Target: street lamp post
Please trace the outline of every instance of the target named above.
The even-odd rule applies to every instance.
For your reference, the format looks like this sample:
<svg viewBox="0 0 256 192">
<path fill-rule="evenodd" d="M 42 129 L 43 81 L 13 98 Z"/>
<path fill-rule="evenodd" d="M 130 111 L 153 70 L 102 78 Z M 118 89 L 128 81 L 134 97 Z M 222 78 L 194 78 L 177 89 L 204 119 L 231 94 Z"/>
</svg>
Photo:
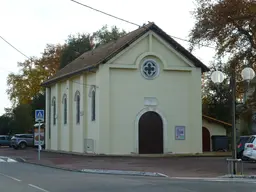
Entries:
<svg viewBox="0 0 256 192">
<path fill-rule="evenodd" d="M 230 81 L 231 83 L 232 104 L 232 159 L 236 160 L 237 158 L 237 152 L 236 147 L 237 143 L 236 138 L 236 73 L 233 69 Z M 253 69 L 249 67 L 247 67 L 243 69 L 241 73 L 241 76 L 243 80 L 249 83 L 255 76 L 255 73 Z M 212 79 L 213 83 L 219 84 L 223 82 L 225 78 L 225 76 L 223 72 L 219 71 L 214 71 L 211 76 L 211 81 Z M 235 175 L 237 173 L 236 168 L 236 161 L 233 161 L 232 168 L 233 168 L 231 173 Z"/>
</svg>

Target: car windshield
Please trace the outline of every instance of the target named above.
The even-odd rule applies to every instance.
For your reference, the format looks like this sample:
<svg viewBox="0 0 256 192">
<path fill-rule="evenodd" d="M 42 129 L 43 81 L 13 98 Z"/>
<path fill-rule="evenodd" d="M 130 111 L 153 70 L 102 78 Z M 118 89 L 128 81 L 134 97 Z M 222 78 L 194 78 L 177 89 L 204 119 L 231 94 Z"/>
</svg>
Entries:
<svg viewBox="0 0 256 192">
<path fill-rule="evenodd" d="M 16 135 L 13 137 L 19 138 L 23 138 L 25 136 L 23 135 Z"/>
</svg>

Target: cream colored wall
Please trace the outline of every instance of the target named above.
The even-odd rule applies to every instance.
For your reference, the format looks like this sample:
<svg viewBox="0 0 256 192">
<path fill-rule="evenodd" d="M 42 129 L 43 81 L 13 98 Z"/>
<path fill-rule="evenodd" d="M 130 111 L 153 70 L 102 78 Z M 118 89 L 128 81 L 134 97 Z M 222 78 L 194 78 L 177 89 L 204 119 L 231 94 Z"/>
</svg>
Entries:
<svg viewBox="0 0 256 192">
<path fill-rule="evenodd" d="M 108 154 L 129 154 L 138 152 L 138 125 L 139 115 L 148 110 L 153 110 L 158 112 L 162 116 L 164 123 L 164 153 L 198 153 L 202 152 L 202 135 L 201 92 L 201 69 L 193 67 L 190 62 L 176 54 L 173 49 L 167 45 L 153 33 L 148 33 L 142 37 L 128 48 L 119 54 L 107 64 L 100 65 L 97 73 L 82 74 L 79 78 L 67 80 L 58 83 L 51 87 L 52 96 L 55 95 L 57 99 L 57 122 L 56 129 L 51 128 L 52 137 L 51 142 L 51 149 L 80 152 L 89 152 Z M 155 58 L 161 67 L 160 75 L 154 80 L 146 80 L 141 76 L 139 68 L 141 62 L 146 58 Z M 81 109 L 82 121 L 79 126 L 75 124 L 75 109 L 74 94 L 77 89 L 80 89 L 82 93 L 81 100 Z M 96 122 L 91 122 L 91 98 L 88 97 L 91 87 L 90 85 L 96 85 Z M 174 140 L 175 132 L 174 130 L 176 125 L 182 125 L 186 126 L 186 140 L 180 141 Z M 65 92 L 68 97 L 68 124 L 64 126 L 63 121 L 63 110 L 62 97 Z M 144 97 L 156 97 L 158 101 L 158 106 L 144 106 Z M 84 139 L 92 139 L 94 143 L 94 151 L 88 151 L 84 143 Z M 79 81 L 81 85 L 75 85 L 74 81 Z"/>
<path fill-rule="evenodd" d="M 50 149 L 54 150 L 58 150 L 58 123 L 56 122 L 55 126 L 53 123 L 53 118 L 52 114 L 50 115 L 51 121 L 51 126 L 50 124 L 51 128 L 50 130 L 51 132 L 51 136 L 50 143 L 51 141 L 50 148 Z M 56 105 L 58 103 L 58 99 L 60 99 L 56 96 L 58 95 L 57 92 L 57 86 L 55 85 L 50 88 L 51 90 L 51 113 L 53 110 L 52 101 L 55 96 L 56 101 Z M 56 107 L 56 115 L 58 114 L 58 110 Z M 45 112 L 48 113 L 48 111 Z"/>
<path fill-rule="evenodd" d="M 100 151 L 104 153 L 115 154 L 129 154 L 138 152 L 138 136 L 136 126 L 136 116 L 142 109 L 155 110 L 160 111 L 167 123 L 165 133 L 166 133 L 164 151 L 166 153 L 198 153 L 202 152 L 202 130 L 201 97 L 201 69 L 191 67 L 189 62 L 183 60 L 178 56 L 174 55 L 173 50 L 167 47 L 161 42 L 155 42 L 155 35 L 148 34 L 130 46 L 130 50 L 127 50 L 117 56 L 117 59 L 112 60 L 110 64 L 102 65 L 99 71 L 101 80 L 100 85 L 100 129 L 99 137 L 100 141 Z M 160 75 L 154 80 L 147 80 L 142 77 L 138 68 L 144 58 L 153 58 L 157 60 L 161 67 Z M 175 125 L 182 125 L 186 126 L 186 140 L 181 141 L 175 140 Z M 156 97 L 158 101 L 158 106 L 148 107 L 144 105 L 144 97 Z M 141 51 L 132 51 L 134 50 L 143 50 Z"/>
<path fill-rule="evenodd" d="M 72 87 L 68 87 L 67 82 L 65 81 L 61 83 L 60 84 L 60 93 L 61 97 L 60 110 L 59 114 L 61 117 L 61 121 L 59 122 L 61 126 L 60 125 L 61 132 L 60 130 L 61 135 L 60 133 L 61 140 L 60 145 L 60 150 L 65 151 L 69 151 L 69 144 L 70 140 L 69 135 L 69 129 L 71 125 L 70 124 L 69 118 L 67 120 L 67 124 L 64 124 L 64 110 L 63 97 L 65 93 L 67 96 L 67 102 L 68 104 L 69 98 L 70 100 L 69 90 Z M 69 105 L 67 104 L 67 108 L 68 113 L 67 116 L 68 118 L 69 116 L 69 111 L 71 110 Z"/>
<path fill-rule="evenodd" d="M 89 97 L 89 93 L 91 89 L 91 85 L 96 85 L 96 73 L 86 73 L 63 81 L 51 86 L 51 103 L 54 96 L 56 99 L 56 125 L 53 125 L 53 107 L 51 104 L 51 139 L 48 141 L 50 142 L 49 149 L 53 150 L 57 150 L 84 153 L 82 152 L 96 153 L 99 139 L 98 134 L 99 136 L 98 122 L 99 114 L 99 103 L 97 100 L 99 97 L 99 91 L 96 87 L 96 121 L 91 121 L 91 97 Z M 79 91 L 80 97 L 80 123 L 76 123 L 76 104 L 75 97 L 76 91 Z M 64 124 L 64 106 L 62 102 L 63 96 L 66 93 L 68 100 L 67 117 L 68 117 L 66 126 Z M 94 142 L 94 150 L 87 150 L 85 139 L 92 139 Z"/>
<path fill-rule="evenodd" d="M 86 83 L 90 86 L 85 86 L 86 91 L 86 95 L 84 97 L 86 103 L 85 107 L 86 111 L 86 116 L 85 127 L 86 125 L 85 139 L 91 140 L 93 141 L 94 149 L 89 151 L 87 146 L 86 152 L 91 153 L 98 153 L 99 133 L 98 122 L 99 124 L 99 104 L 98 100 L 99 94 L 99 88 L 100 87 L 96 86 L 95 90 L 96 92 L 96 120 L 94 121 L 92 121 L 92 107 L 91 109 L 92 101 L 91 103 L 92 99 L 89 95 L 90 95 L 91 87 L 90 85 L 97 85 L 96 79 L 96 73 L 87 73 L 85 77 L 86 79 Z"/>
<path fill-rule="evenodd" d="M 226 128 L 223 126 L 222 125 L 210 122 L 204 119 L 203 119 L 202 123 L 202 127 L 206 127 L 210 132 L 211 136 L 214 135 L 226 135 L 227 131 L 226 133 Z"/>
<path fill-rule="evenodd" d="M 84 151 L 83 140 L 84 140 L 83 133 L 83 107 L 83 101 L 82 101 L 84 97 L 83 92 L 83 86 L 84 86 L 81 81 L 82 81 L 81 76 L 79 76 L 72 79 L 72 83 L 73 91 L 72 96 L 70 99 L 72 103 L 72 114 L 71 114 L 73 118 L 72 127 L 71 141 L 72 143 L 71 151 L 76 152 L 82 152 Z M 76 117 L 77 111 L 76 106 L 75 95 L 78 90 L 80 97 L 80 121 L 78 124 L 76 121 Z"/>
<path fill-rule="evenodd" d="M 215 135 L 219 135 L 226 136 L 227 134 L 226 128 L 222 125 L 207 121 L 208 120 L 202 119 L 202 127 L 204 127 L 208 129 L 210 133 L 211 143 L 210 141 L 211 145 L 211 151 L 212 149 L 212 140 L 211 136 Z"/>
</svg>

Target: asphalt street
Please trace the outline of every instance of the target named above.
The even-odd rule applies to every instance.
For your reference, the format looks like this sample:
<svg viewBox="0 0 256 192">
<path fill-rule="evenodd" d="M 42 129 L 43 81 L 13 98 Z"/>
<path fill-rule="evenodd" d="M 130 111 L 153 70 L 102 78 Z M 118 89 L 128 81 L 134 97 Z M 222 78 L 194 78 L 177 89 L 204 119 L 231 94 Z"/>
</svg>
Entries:
<svg viewBox="0 0 256 192">
<path fill-rule="evenodd" d="M 215 192 L 217 191 L 234 192 L 238 191 L 249 192 L 255 191 L 256 182 L 250 180 L 249 182 L 229 181 L 222 180 L 212 181 L 193 180 L 185 179 L 174 179 L 154 177 L 129 176 L 94 174 L 89 174 L 72 172 L 34 165 L 21 163 L 12 163 L 2 162 L 0 165 L 0 191 L 31 192 L 79 192 L 83 191 L 98 192 L 121 192 L 164 192 L 168 191 L 179 192 Z"/>
</svg>

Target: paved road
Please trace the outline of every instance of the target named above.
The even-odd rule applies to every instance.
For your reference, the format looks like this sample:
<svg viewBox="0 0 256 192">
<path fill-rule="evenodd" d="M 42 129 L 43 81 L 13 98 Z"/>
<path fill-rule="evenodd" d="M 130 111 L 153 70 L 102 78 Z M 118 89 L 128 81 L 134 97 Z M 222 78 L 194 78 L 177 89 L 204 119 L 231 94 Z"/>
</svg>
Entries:
<svg viewBox="0 0 256 192">
<path fill-rule="evenodd" d="M 210 192 L 223 191 L 230 192 L 237 191 L 250 192 L 255 191 L 255 183 L 246 182 L 226 181 L 221 180 L 217 181 L 186 180 L 182 179 L 173 179 L 150 177 L 143 177 L 121 176 L 94 174 L 88 174 L 65 171 L 34 165 L 19 163 L 9 163 L 0 163 L 0 191 L 31 192 L 79 192 L 83 191 L 98 192 L 120 192 L 118 191 L 127 192 L 164 192 L 168 191 L 179 192 Z"/>
</svg>

